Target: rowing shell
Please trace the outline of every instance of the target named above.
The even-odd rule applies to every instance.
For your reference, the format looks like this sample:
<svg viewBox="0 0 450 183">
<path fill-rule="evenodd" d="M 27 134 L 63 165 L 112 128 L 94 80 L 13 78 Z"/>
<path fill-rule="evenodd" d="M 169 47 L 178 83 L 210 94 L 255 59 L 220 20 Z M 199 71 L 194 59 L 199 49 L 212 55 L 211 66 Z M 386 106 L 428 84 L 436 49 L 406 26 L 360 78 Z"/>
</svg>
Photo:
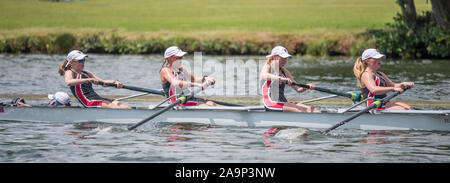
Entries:
<svg viewBox="0 0 450 183">
<path fill-rule="evenodd" d="M 330 110 L 324 113 L 303 113 L 277 112 L 265 111 L 261 106 L 247 107 L 178 107 L 174 110 L 170 110 L 152 120 L 152 122 L 187 123 L 197 123 L 213 125 L 238 126 L 243 127 L 272 127 L 276 126 L 299 127 L 313 129 L 322 129 L 331 127 L 335 123 L 348 117 L 355 112 L 338 113 L 339 110 Z M 108 123 L 127 124 L 134 124 L 156 112 L 159 109 L 135 108 L 130 110 L 116 109 L 105 109 L 73 107 L 58 107 L 36 106 L 31 108 L 7 106 L 0 106 L 0 121 L 7 121 L 47 122 L 58 123 L 102 122 Z M 369 130 L 421 130 L 444 131 L 450 131 L 450 110 L 417 110 L 415 111 L 377 111 L 374 113 L 367 113 L 349 123 L 342 126 L 342 128 L 347 128 Z"/>
</svg>

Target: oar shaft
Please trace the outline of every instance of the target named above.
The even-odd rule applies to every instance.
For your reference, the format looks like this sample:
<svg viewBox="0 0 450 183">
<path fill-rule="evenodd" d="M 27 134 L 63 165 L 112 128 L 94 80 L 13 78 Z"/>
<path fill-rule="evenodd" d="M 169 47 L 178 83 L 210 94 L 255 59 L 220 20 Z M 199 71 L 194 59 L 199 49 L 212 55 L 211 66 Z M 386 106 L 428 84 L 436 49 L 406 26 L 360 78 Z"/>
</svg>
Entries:
<svg viewBox="0 0 450 183">
<path fill-rule="evenodd" d="M 302 104 L 310 103 L 313 102 L 323 100 L 325 99 L 337 97 L 339 95 L 332 95 L 328 96 L 317 98 L 304 101 L 300 102 Z"/>
<path fill-rule="evenodd" d="M 230 103 L 224 102 L 213 100 L 205 99 L 201 98 L 193 97 L 194 99 L 204 102 L 211 101 L 217 104 L 225 106 L 245 106 L 243 105 Z"/>
<path fill-rule="evenodd" d="M 158 104 L 152 107 L 149 107 L 149 109 L 155 109 L 161 105 L 175 97 L 177 97 L 177 95 L 172 95 L 174 96 L 169 97 L 162 102 L 161 102 Z"/>
<path fill-rule="evenodd" d="M 160 90 L 156 90 L 144 88 L 132 86 L 123 85 L 122 88 L 130 90 L 137 91 L 154 94 L 158 95 L 165 96 L 165 94 L 164 92 Z M 219 101 L 211 100 L 210 100 L 217 104 L 227 106 L 242 106 L 244 105 L 228 103 Z M 104 85 L 109 86 L 116 87 L 116 84 L 110 83 L 99 82 L 100 85 Z M 195 97 L 193 98 L 200 100 L 204 102 L 208 101 L 208 100 Z"/>
<path fill-rule="evenodd" d="M 133 95 L 120 98 L 115 99 L 115 100 L 120 101 L 121 100 L 133 98 L 145 95 L 148 95 L 150 93 L 141 93 L 139 94 Z"/>
<path fill-rule="evenodd" d="M 318 87 L 314 87 L 314 90 L 323 92 L 331 94 L 333 94 L 346 97 L 350 98 L 353 96 L 349 93 L 341 92 L 333 90 L 331 90 L 324 88 Z M 293 83 L 293 85 L 295 85 L 305 88 L 310 89 L 310 86 L 308 85 L 297 83 Z"/>
<path fill-rule="evenodd" d="M 177 100 L 177 101 L 167 106 L 163 109 L 158 111 L 152 115 L 150 117 L 146 118 L 140 122 L 128 128 L 128 130 L 132 130 L 152 119 L 167 111 L 168 110 L 173 109 L 171 108 L 181 103 L 181 100 Z"/>
<path fill-rule="evenodd" d="M 372 105 L 361 111 L 355 114 L 354 114 L 348 118 L 340 122 L 325 130 L 324 133 L 326 133 L 330 132 L 330 131 L 335 129 L 340 126 L 341 126 L 350 121 L 365 113 L 374 108 L 376 108 L 377 105 L 376 104 L 372 104 Z"/>
<path fill-rule="evenodd" d="M 130 90 L 144 92 L 153 94 L 160 95 L 164 96 L 165 95 L 163 91 L 159 90 L 156 90 L 144 88 L 132 86 L 123 85 L 122 88 Z M 99 82 L 100 85 L 104 85 L 109 86 L 116 87 L 116 84 L 112 83 L 109 83 Z"/>
<path fill-rule="evenodd" d="M 128 128 L 128 130 L 132 130 L 139 126 L 156 117 L 170 109 L 177 105 L 185 102 L 189 99 L 193 97 L 195 93 L 197 93 L 203 90 L 203 88 L 198 88 L 200 89 L 194 89 L 189 95 L 185 96 L 178 97 L 176 101 L 173 103 L 158 111 L 149 117 L 134 125 Z M 210 84 L 208 81 L 207 86 L 211 85 Z"/>
<path fill-rule="evenodd" d="M 163 91 L 159 90 L 155 90 L 151 89 L 143 88 L 132 86 L 128 86 L 124 85 L 123 88 L 135 91 L 145 92 L 154 94 L 163 96 L 165 95 Z"/>
</svg>

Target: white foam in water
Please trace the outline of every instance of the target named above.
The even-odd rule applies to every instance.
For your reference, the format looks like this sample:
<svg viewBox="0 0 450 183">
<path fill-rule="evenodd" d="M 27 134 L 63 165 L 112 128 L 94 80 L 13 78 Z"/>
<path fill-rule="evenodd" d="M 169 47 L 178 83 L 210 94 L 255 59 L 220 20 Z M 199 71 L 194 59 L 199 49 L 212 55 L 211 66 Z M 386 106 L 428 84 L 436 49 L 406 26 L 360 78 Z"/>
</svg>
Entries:
<svg viewBox="0 0 450 183">
<path fill-rule="evenodd" d="M 291 128 L 293 129 L 288 129 L 280 130 L 274 137 L 281 139 L 288 140 L 293 140 L 301 138 L 307 136 L 307 132 L 308 130 L 304 128 Z"/>
</svg>

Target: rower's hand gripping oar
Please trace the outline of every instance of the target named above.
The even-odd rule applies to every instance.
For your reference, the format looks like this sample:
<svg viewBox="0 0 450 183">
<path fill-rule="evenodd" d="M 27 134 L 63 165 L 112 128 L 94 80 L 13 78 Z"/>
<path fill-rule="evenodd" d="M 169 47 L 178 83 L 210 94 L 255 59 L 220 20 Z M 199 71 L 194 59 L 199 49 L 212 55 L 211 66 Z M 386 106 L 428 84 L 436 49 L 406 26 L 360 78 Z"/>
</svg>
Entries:
<svg viewBox="0 0 450 183">
<path fill-rule="evenodd" d="M 149 117 L 128 128 L 128 130 L 132 130 L 138 127 L 152 119 L 167 111 L 171 109 L 175 106 L 182 103 L 186 103 L 187 100 L 193 98 L 194 94 L 199 92 L 203 90 L 205 88 L 197 88 L 199 89 L 195 89 L 188 95 L 187 96 L 183 95 L 179 97 L 177 97 L 177 100 L 173 103 L 158 111 Z M 208 82 L 207 84 L 206 82 L 206 87 L 210 85 L 210 82 Z"/>
<path fill-rule="evenodd" d="M 399 92 L 395 92 L 395 93 L 382 99 L 378 99 L 369 106 L 363 110 L 338 123 L 331 127 L 325 130 L 324 133 L 325 134 L 337 128 L 338 127 L 343 125 L 351 120 L 356 118 L 365 113 L 375 108 L 379 108 L 393 98 L 399 95 L 401 93 Z M 403 90 L 405 91 L 411 88 L 408 86 Z"/>
<path fill-rule="evenodd" d="M 342 92 L 333 90 L 325 89 L 327 88 L 314 87 L 314 90 L 327 93 L 332 94 L 349 98 L 354 102 L 362 101 L 364 97 L 357 92 L 350 92 L 352 93 Z M 309 89 L 310 89 L 310 86 L 308 85 L 296 83 L 294 82 L 295 83 L 291 83 L 294 85 Z"/>
<path fill-rule="evenodd" d="M 143 92 L 159 95 L 165 96 L 164 92 L 161 90 L 156 90 L 144 88 L 133 86 L 131 86 L 123 85 L 122 88 L 130 90 Z M 113 83 L 106 83 L 99 81 L 100 86 L 101 85 L 105 85 L 108 86 L 117 87 L 117 85 Z"/>
</svg>

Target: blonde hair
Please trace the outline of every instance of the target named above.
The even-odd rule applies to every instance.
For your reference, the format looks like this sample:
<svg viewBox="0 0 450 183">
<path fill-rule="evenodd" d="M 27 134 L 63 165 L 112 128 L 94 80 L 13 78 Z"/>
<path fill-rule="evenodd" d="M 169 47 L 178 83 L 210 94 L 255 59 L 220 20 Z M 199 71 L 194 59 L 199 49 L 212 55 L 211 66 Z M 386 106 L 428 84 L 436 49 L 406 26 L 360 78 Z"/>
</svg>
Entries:
<svg viewBox="0 0 450 183">
<path fill-rule="evenodd" d="M 362 75 L 366 69 L 367 68 L 367 64 L 362 60 L 362 57 L 358 57 L 356 61 L 355 62 L 353 69 L 354 74 L 357 79 L 358 86 L 362 87 L 361 83 L 361 79 Z"/>
<path fill-rule="evenodd" d="M 165 58 L 160 70 L 166 65 L 166 62 L 168 65 L 168 58 Z"/>
<path fill-rule="evenodd" d="M 66 73 L 64 72 L 68 70 L 71 69 L 71 65 L 70 64 L 66 67 L 68 61 L 67 60 L 66 58 L 60 65 L 58 68 L 58 73 L 62 76 Z"/>
<path fill-rule="evenodd" d="M 271 56 L 267 58 L 269 59 L 266 60 L 266 64 L 269 64 L 270 65 L 273 59 L 273 57 L 274 55 Z M 278 68 L 283 71 L 285 73 L 287 73 L 287 70 L 283 67 Z"/>
</svg>

